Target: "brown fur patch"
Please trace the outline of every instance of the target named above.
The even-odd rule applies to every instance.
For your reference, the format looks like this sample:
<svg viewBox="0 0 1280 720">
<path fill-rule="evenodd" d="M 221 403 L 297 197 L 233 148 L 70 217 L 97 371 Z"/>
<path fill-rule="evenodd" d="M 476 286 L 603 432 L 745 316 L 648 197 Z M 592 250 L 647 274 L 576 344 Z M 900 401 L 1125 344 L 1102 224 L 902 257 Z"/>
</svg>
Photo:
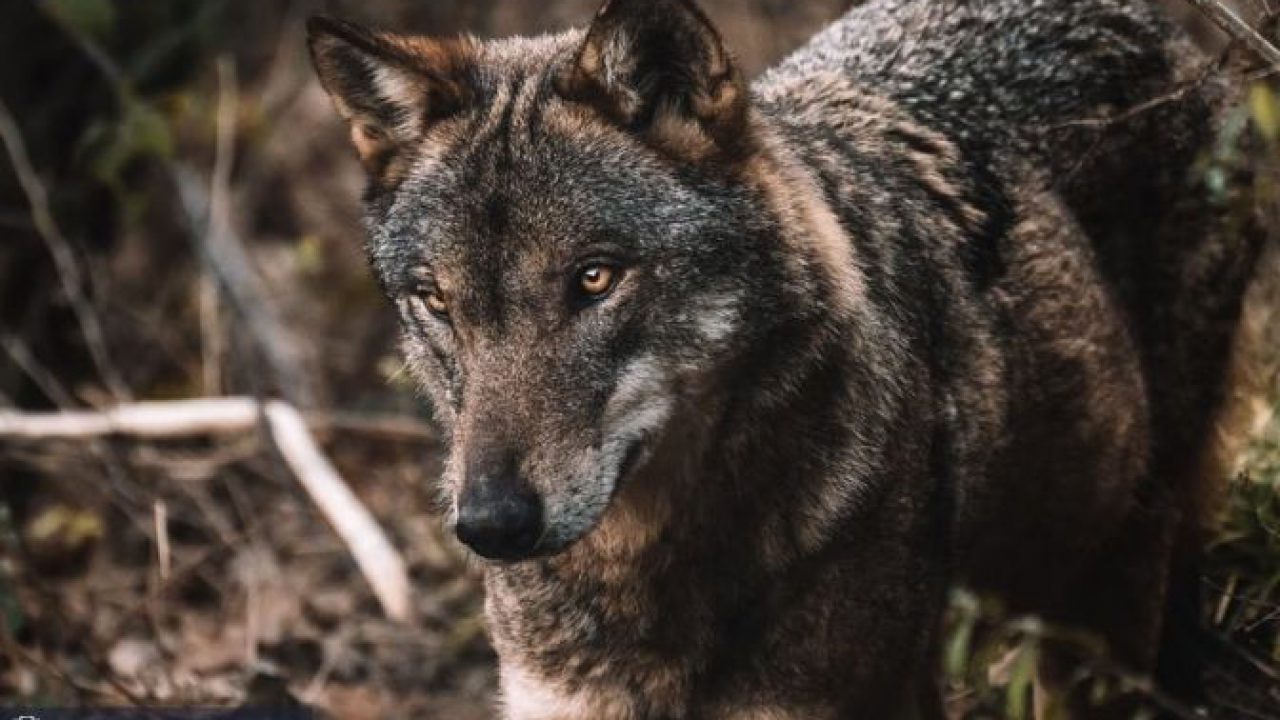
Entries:
<svg viewBox="0 0 1280 720">
<path fill-rule="evenodd" d="M 802 166 L 786 149 L 782 142 L 762 127 L 755 130 L 761 141 L 761 151 L 746 162 L 741 175 L 747 183 L 755 185 L 778 219 L 786 240 L 796 251 L 789 255 L 795 264 L 793 271 L 797 278 L 811 277 L 815 274 L 826 282 L 831 295 L 828 299 L 837 316 L 848 318 L 856 312 L 865 290 L 853 256 L 853 242 L 830 207 L 811 172 Z"/>
</svg>

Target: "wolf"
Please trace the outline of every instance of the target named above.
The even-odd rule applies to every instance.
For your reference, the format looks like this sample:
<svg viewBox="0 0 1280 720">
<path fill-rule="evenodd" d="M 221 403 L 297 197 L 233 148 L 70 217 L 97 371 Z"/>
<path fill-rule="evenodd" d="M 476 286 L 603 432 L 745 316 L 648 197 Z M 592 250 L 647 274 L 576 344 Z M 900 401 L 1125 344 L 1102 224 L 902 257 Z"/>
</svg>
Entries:
<svg viewBox="0 0 1280 720">
<path fill-rule="evenodd" d="M 1111 662 L 1185 690 L 1195 675 L 1179 625 L 1195 623 L 1196 560 L 1221 472 L 1210 439 L 1226 396 L 1235 327 L 1262 233 L 1253 221 L 1231 225 L 1192 172 L 1233 91 L 1153 6 L 1125 0 L 870 0 L 750 84 L 706 15 L 690 0 L 609 0 L 586 28 L 526 39 L 418 38 L 316 17 L 308 24 L 312 59 L 369 176 L 364 201 L 371 266 L 399 316 L 408 363 L 431 401 L 449 449 L 441 481 L 450 528 L 484 561 L 487 623 L 500 660 L 500 712 L 516 720 L 942 718 L 938 639 L 949 588 L 961 583 L 1100 638 Z M 1040 673 L 1046 689 L 1069 684 L 1069 658 L 1049 652 Z M 1108 712 L 1075 698 L 1077 716 Z"/>
</svg>

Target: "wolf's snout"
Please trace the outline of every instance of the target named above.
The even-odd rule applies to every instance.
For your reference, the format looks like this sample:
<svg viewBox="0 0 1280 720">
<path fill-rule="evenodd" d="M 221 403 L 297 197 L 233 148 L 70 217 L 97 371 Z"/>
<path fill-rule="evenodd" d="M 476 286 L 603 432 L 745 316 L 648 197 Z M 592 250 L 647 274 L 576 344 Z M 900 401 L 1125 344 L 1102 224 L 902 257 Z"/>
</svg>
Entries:
<svg viewBox="0 0 1280 720">
<path fill-rule="evenodd" d="M 515 475 L 504 474 L 486 474 L 467 479 L 458 504 L 456 531 L 459 540 L 483 557 L 498 560 L 515 560 L 530 556 L 543 532 L 543 515 L 541 499 L 529 484 Z"/>
</svg>

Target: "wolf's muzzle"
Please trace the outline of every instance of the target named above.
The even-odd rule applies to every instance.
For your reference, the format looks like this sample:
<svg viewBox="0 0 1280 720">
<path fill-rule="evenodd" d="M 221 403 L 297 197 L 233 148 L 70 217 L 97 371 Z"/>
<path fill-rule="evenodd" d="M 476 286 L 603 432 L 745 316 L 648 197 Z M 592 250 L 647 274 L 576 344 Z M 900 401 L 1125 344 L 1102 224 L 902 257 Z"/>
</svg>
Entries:
<svg viewBox="0 0 1280 720">
<path fill-rule="evenodd" d="M 456 527 L 458 539 L 483 557 L 496 560 L 519 560 L 532 554 L 543 531 L 543 511 L 541 499 L 528 483 L 516 477 L 499 474 L 468 478 L 459 500 Z"/>
</svg>

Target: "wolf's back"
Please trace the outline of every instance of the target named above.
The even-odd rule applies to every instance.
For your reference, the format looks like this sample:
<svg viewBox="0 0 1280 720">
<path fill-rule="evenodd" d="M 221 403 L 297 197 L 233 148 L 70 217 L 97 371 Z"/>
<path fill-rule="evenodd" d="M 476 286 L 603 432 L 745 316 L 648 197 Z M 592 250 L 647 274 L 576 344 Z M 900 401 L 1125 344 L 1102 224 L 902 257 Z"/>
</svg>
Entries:
<svg viewBox="0 0 1280 720">
<path fill-rule="evenodd" d="M 762 82 L 839 71 L 861 86 L 893 100 L 921 121 L 945 133 L 979 162 L 1004 151 L 1038 159 L 1075 205 L 1077 192 L 1099 191 L 1115 168 L 1096 165 L 1103 155 L 1110 155 L 1126 167 L 1143 161 L 1145 173 L 1184 177 L 1186 166 L 1211 135 L 1214 110 L 1220 105 L 1225 88 L 1213 78 L 1199 83 L 1194 92 L 1177 92 L 1176 100 L 1165 97 L 1198 74 L 1200 55 L 1179 30 L 1149 2 L 1126 0 L 873 0 L 849 12 L 764 78 Z M 1160 157 L 1146 156 L 1157 148 Z"/>
<path fill-rule="evenodd" d="M 1213 424 L 1224 400 L 1232 345 L 1241 305 L 1264 235 L 1251 209 L 1215 204 L 1203 182 L 1197 182 L 1197 161 L 1216 135 L 1223 109 L 1234 96 L 1229 84 L 1205 70 L 1208 59 L 1151 3 L 1129 0 L 874 0 L 853 10 L 760 80 L 760 89 L 803 86 L 803 79 L 835 72 L 888 99 L 922 123 L 944 133 L 960 149 L 973 176 L 997 186 L 983 197 L 995 206 L 1023 183 L 1047 181 L 1055 188 L 1094 247 L 1100 269 L 1126 313 L 1125 320 L 1140 349 L 1151 400 L 1153 473 L 1164 477 L 1194 531 L 1212 504 L 1206 497 L 1221 480 L 1205 462 L 1212 453 Z M 1034 181 L 1019 168 L 1033 167 Z"/>
<path fill-rule="evenodd" d="M 760 95 L 789 98 L 794 110 L 819 101 L 804 90 L 811 80 L 835 74 L 885 99 L 945 136 L 958 148 L 983 212 L 995 217 L 1010 211 L 1012 195 L 1046 185 L 1056 192 L 1092 248 L 1098 266 L 1139 354 L 1150 428 L 1148 474 L 1134 502 L 1178 524 L 1167 541 L 1173 545 L 1158 672 L 1162 684 L 1194 694 L 1205 649 L 1201 640 L 1198 559 L 1228 474 L 1218 425 L 1231 394 L 1232 360 L 1243 301 L 1266 236 L 1261 197 L 1246 174 L 1234 177 L 1229 192 L 1212 198 L 1199 161 L 1213 145 L 1228 105 L 1239 97 L 1236 88 L 1209 70 L 1209 61 L 1152 3 L 1135 0 L 871 0 L 848 14 L 759 81 Z M 970 255 L 994 254 L 1000 231 L 970 238 Z"/>
<path fill-rule="evenodd" d="M 1176 56 L 1190 52 L 1166 19 L 1145 2 L 1120 0 L 875 0 L 852 10 L 766 76 L 761 83 L 834 71 L 842 72 L 863 87 L 887 97 L 971 151 L 1016 149 L 1038 155 L 1054 170 L 1065 171 L 1077 165 L 1090 140 L 1081 133 L 1061 132 L 1074 125 L 1088 124 L 1162 94 L 1188 61 Z M 1203 131 L 1201 118 L 1178 124 L 1177 133 Z M 1199 142 L 1202 137 L 1175 137 L 1167 138 L 1174 145 Z"/>
</svg>

